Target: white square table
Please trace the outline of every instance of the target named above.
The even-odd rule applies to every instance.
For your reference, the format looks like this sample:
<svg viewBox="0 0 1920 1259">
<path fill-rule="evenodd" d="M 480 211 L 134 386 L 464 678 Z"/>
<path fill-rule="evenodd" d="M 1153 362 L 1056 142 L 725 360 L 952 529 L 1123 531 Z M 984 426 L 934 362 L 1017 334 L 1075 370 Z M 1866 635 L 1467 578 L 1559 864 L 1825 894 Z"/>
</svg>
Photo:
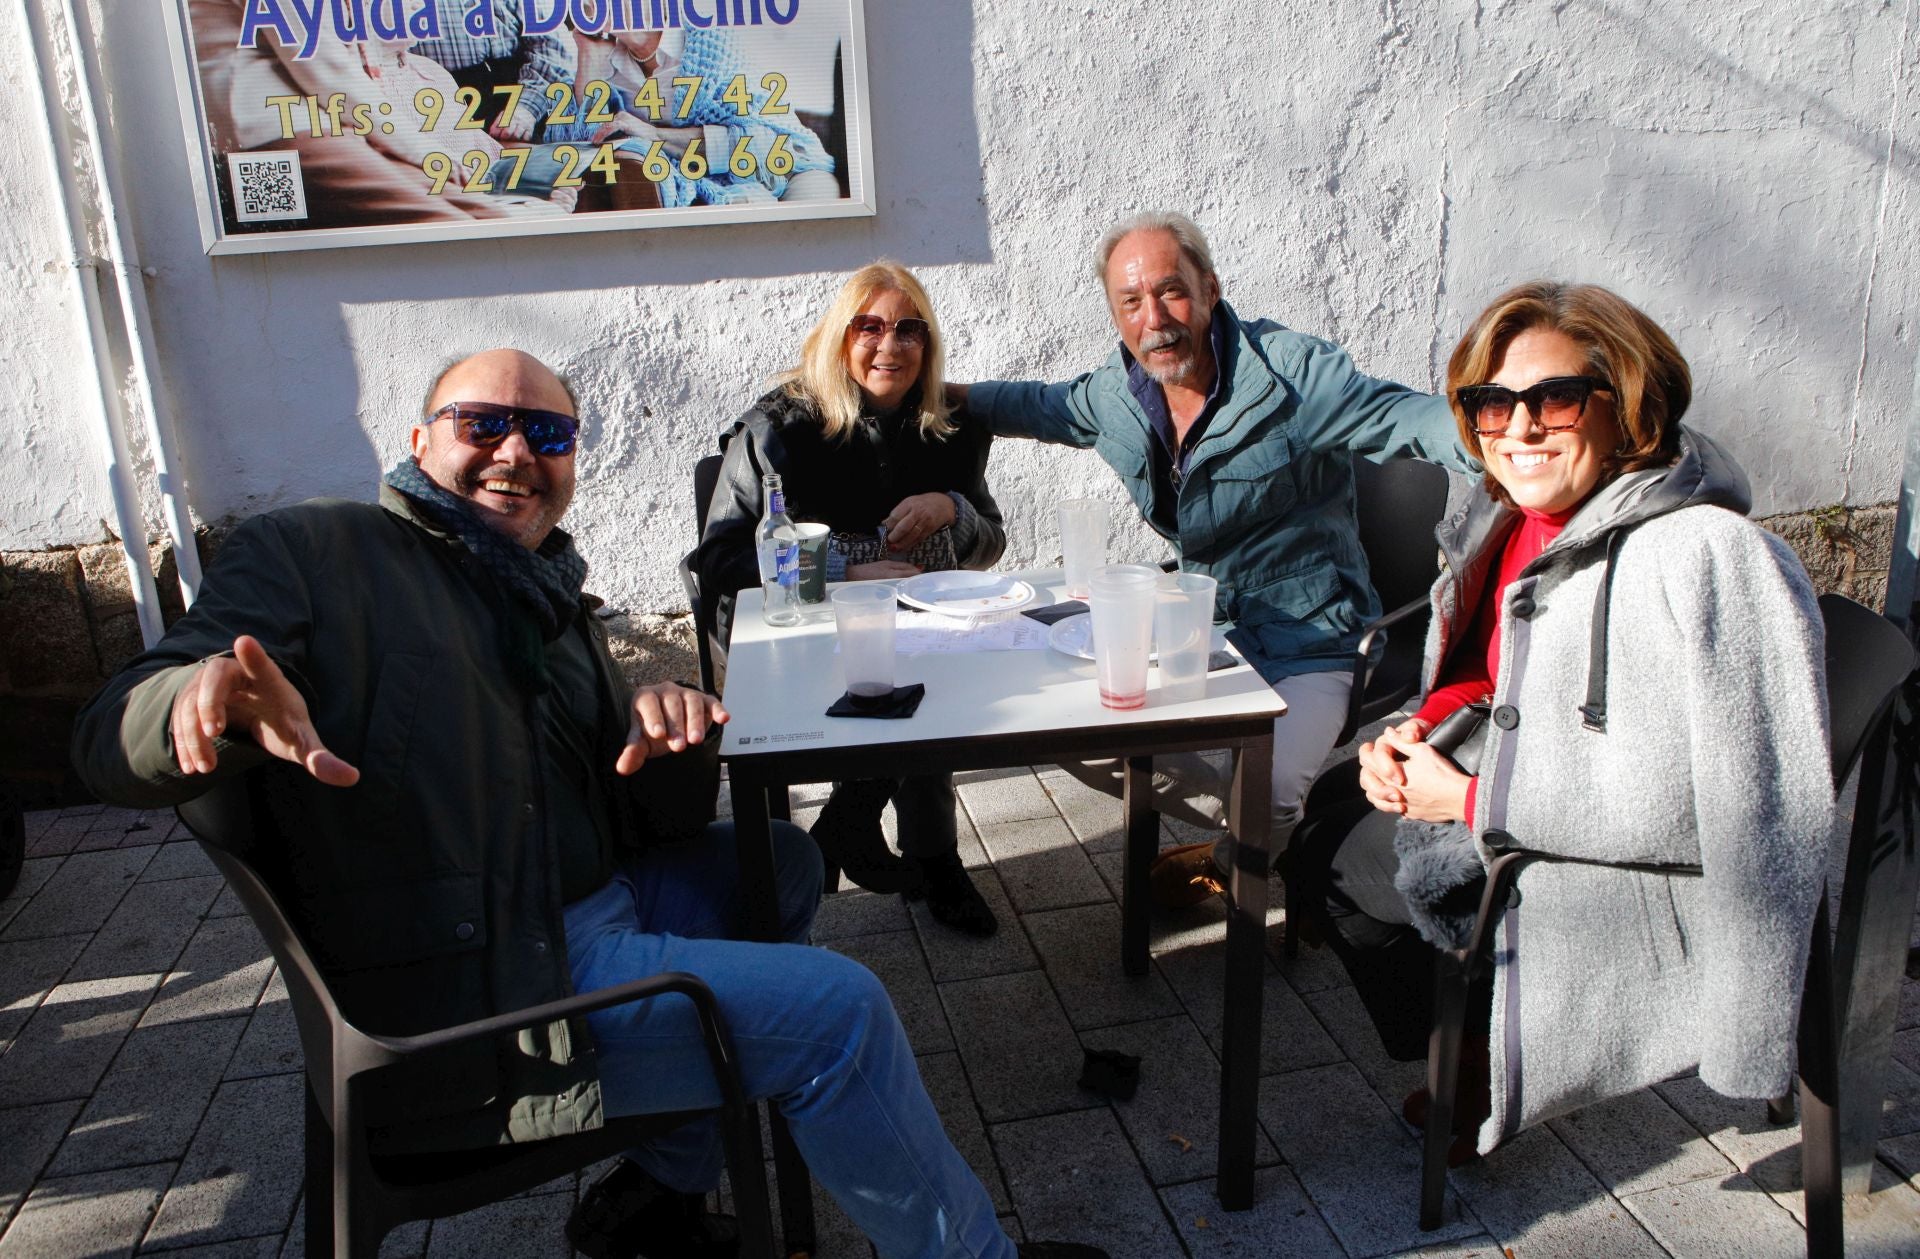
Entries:
<svg viewBox="0 0 1920 1259">
<path fill-rule="evenodd" d="M 1229 885 L 1217 1195 L 1225 1208 L 1252 1206 L 1266 909 L 1273 723 L 1286 705 L 1246 663 L 1208 674 L 1203 698 L 1185 703 L 1163 703 L 1151 683 L 1144 708 L 1122 711 L 1100 705 L 1094 663 L 1047 650 L 901 654 L 895 684 L 925 683 L 927 694 L 911 719 L 829 718 L 824 712 L 844 691 L 831 612 L 813 611 L 799 626 L 772 628 L 763 621 L 758 590 L 740 594 L 728 650 L 724 702 L 732 717 L 722 732 L 721 755 L 728 769 L 750 929 L 760 939 L 776 938 L 768 794 L 793 784 L 1124 757 L 1125 864 L 1123 881 L 1121 961 L 1127 975 L 1148 972 L 1148 869 L 1158 845 L 1158 819 L 1151 802 L 1151 757 L 1156 753 L 1226 748 L 1235 752 L 1228 824 L 1237 842 Z M 1068 598 L 1058 569 L 1014 574 L 1034 584 L 1046 604 Z"/>
</svg>

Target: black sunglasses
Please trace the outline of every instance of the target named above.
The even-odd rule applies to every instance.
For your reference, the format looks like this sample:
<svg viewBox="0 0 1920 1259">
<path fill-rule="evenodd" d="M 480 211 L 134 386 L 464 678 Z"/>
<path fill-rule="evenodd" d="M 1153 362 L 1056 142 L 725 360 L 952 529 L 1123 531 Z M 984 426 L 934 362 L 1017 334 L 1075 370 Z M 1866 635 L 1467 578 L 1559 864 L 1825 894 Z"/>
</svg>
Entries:
<svg viewBox="0 0 1920 1259">
<path fill-rule="evenodd" d="M 451 416 L 455 420 L 457 440 L 471 447 L 487 449 L 497 446 L 516 428 L 520 431 L 535 454 L 552 457 L 571 454 L 575 447 L 578 424 L 575 418 L 558 412 L 480 402 L 454 402 L 445 405 L 429 417 L 429 423 Z"/>
<path fill-rule="evenodd" d="M 1523 390 L 1515 391 L 1499 385 L 1489 384 L 1462 387 L 1455 392 L 1454 399 L 1480 437 L 1494 437 L 1508 431 L 1516 403 L 1524 403 L 1536 426 L 1544 432 L 1566 431 L 1579 425 L 1590 396 L 1596 392 L 1613 393 L 1613 388 L 1605 379 L 1589 376 L 1567 376 L 1542 379 Z"/>
<path fill-rule="evenodd" d="M 884 341 L 887 331 L 891 329 L 900 343 L 906 346 L 920 346 L 926 344 L 931 332 L 927 321 L 914 316 L 892 321 L 871 314 L 858 314 L 849 319 L 849 329 L 860 344 L 876 348 Z"/>
</svg>

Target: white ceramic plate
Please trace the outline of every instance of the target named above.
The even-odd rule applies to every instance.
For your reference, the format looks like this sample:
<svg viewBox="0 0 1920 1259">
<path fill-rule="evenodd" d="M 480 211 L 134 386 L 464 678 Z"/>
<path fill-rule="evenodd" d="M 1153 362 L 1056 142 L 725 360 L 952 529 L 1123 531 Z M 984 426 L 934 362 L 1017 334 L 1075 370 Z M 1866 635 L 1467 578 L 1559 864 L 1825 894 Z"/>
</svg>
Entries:
<svg viewBox="0 0 1920 1259">
<path fill-rule="evenodd" d="M 899 600 L 913 607 L 950 616 L 974 616 L 1018 610 L 1035 602 L 1038 594 L 1029 583 L 1009 576 L 962 570 L 921 573 L 902 582 L 897 589 Z"/>
<path fill-rule="evenodd" d="M 1094 660 L 1091 613 L 1080 613 L 1053 623 L 1049 628 L 1049 646 L 1065 654 L 1088 660 Z M 1225 648 L 1224 629 L 1215 625 L 1212 635 L 1211 651 L 1219 651 Z M 1157 652 L 1150 655 L 1150 660 L 1157 660 Z"/>
</svg>

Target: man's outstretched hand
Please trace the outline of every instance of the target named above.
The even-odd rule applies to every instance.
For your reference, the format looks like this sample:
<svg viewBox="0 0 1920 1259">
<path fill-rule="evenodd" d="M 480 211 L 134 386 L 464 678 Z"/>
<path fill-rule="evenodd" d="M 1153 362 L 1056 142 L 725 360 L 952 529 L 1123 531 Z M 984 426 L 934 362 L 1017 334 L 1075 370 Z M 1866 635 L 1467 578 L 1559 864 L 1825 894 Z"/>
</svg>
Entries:
<svg viewBox="0 0 1920 1259">
<path fill-rule="evenodd" d="M 719 700 L 701 691 L 667 682 L 637 689 L 633 699 L 629 734 L 615 765 L 616 772 L 627 776 L 637 771 L 650 756 L 679 752 L 703 742 L 709 729 L 725 723 L 729 717 Z"/>
<path fill-rule="evenodd" d="M 357 783 L 360 771 L 326 749 L 314 728 L 304 699 L 254 637 L 242 635 L 234 641 L 232 658 L 216 657 L 203 661 L 173 702 L 170 725 L 175 759 L 185 774 L 211 773 L 217 766 L 214 739 L 231 731 L 246 735 L 271 755 L 304 766 L 315 779 L 329 786 L 346 787 Z"/>
</svg>

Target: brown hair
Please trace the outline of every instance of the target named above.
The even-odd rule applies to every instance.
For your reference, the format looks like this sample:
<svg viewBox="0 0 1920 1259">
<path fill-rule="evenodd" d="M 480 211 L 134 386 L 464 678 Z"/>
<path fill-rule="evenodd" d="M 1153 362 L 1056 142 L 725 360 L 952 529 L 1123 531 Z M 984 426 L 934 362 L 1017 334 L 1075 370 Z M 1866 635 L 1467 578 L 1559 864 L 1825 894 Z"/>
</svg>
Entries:
<svg viewBox="0 0 1920 1259">
<path fill-rule="evenodd" d="M 1449 359 L 1446 387 L 1462 443 L 1475 458 L 1485 461 L 1479 436 L 1454 397 L 1461 387 L 1485 383 L 1513 340 L 1525 331 L 1544 329 L 1560 332 L 1585 350 L 1589 372 L 1611 383 L 1614 419 L 1622 435 L 1620 445 L 1603 459 L 1605 481 L 1625 472 L 1670 464 L 1678 453 L 1678 422 L 1690 404 L 1692 387 L 1690 368 L 1671 338 L 1641 310 L 1609 290 L 1596 285 L 1539 280 L 1523 283 L 1501 294 L 1473 321 Z M 1496 500 L 1508 502 L 1504 489 L 1490 476 L 1485 488 Z"/>
</svg>

